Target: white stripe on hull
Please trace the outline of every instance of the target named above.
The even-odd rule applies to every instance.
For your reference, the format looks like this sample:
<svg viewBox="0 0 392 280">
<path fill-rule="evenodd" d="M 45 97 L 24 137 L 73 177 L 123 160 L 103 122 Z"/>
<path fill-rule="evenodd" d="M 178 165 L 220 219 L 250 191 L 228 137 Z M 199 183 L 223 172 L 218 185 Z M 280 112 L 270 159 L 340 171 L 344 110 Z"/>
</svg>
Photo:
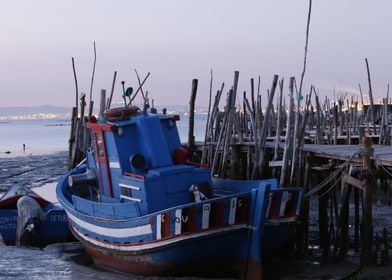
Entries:
<svg viewBox="0 0 392 280">
<path fill-rule="evenodd" d="M 70 213 L 71 212 L 66 211 L 69 219 L 74 223 L 79 226 L 89 231 L 105 236 L 117 238 L 123 238 L 136 236 L 150 234 L 152 233 L 152 229 L 150 224 L 143 225 L 129 228 L 108 228 L 95 225 L 79 219 Z"/>
<path fill-rule="evenodd" d="M 121 245 L 113 244 L 105 242 L 102 242 L 97 239 L 84 235 L 71 224 L 73 231 L 75 231 L 80 238 L 90 243 L 103 248 L 121 251 L 124 252 L 136 252 L 144 250 L 153 249 L 172 244 L 182 241 L 193 239 L 205 236 L 237 230 L 242 228 L 245 229 L 251 229 L 246 225 L 235 225 L 219 229 L 200 232 L 199 233 L 182 235 L 172 238 L 156 242 L 152 242 L 144 244 L 138 245 Z"/>
</svg>

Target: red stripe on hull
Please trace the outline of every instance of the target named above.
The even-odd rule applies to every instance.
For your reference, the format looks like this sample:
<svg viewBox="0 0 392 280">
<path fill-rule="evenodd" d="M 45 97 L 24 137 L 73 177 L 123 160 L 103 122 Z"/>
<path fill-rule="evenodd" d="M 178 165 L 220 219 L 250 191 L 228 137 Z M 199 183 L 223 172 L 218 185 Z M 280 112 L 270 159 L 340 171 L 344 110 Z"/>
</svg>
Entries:
<svg viewBox="0 0 392 280">
<path fill-rule="evenodd" d="M 154 263 L 151 259 L 149 254 L 139 255 L 121 255 L 104 251 L 98 250 L 90 246 L 84 245 L 88 253 L 92 258 L 96 264 L 105 268 L 119 272 L 134 275 L 142 276 L 167 275 L 174 267 L 160 263 Z"/>
<path fill-rule="evenodd" d="M 218 257 L 213 257 L 208 251 L 204 251 L 208 256 L 200 256 L 191 261 L 185 262 L 171 262 L 157 261 L 152 258 L 152 254 L 148 252 L 142 253 L 138 253 L 130 251 L 122 251 L 101 248 L 85 240 L 74 231 L 71 226 L 71 229 L 76 238 L 83 244 L 87 252 L 97 265 L 107 269 L 127 274 L 141 276 L 187 276 L 216 277 L 221 278 L 221 275 L 229 271 L 232 274 L 240 271 L 243 264 L 238 258 L 232 256 L 230 257 L 226 255 Z M 200 239 L 191 241 L 189 249 L 194 250 L 198 242 L 205 242 L 206 237 Z M 211 238 L 216 239 L 217 244 L 221 241 L 222 235 L 220 234 Z M 154 250 L 155 253 L 166 250 L 166 245 L 160 249 Z M 237 230 L 229 234 L 241 234 L 244 232 Z M 182 247 L 182 254 L 188 251 Z M 184 245 L 177 244 L 178 248 Z M 216 246 L 222 246 L 222 243 Z M 235 251 L 240 249 L 238 247 Z"/>
<path fill-rule="evenodd" d="M 152 259 L 150 254 L 144 254 L 138 255 L 126 254 L 122 255 L 117 253 L 113 253 L 106 251 L 102 251 L 90 245 L 84 244 L 85 248 L 87 252 L 97 265 L 110 270 L 136 276 L 183 276 L 212 277 L 210 276 L 221 278 L 221 276 L 227 274 L 238 276 L 240 269 L 240 263 L 233 263 L 232 260 L 217 260 L 206 262 L 204 261 L 188 263 L 168 263 L 156 262 Z M 262 270 L 257 270 L 257 268 L 252 266 L 250 275 L 257 275 Z M 246 279 L 258 279 L 252 277 Z"/>
</svg>

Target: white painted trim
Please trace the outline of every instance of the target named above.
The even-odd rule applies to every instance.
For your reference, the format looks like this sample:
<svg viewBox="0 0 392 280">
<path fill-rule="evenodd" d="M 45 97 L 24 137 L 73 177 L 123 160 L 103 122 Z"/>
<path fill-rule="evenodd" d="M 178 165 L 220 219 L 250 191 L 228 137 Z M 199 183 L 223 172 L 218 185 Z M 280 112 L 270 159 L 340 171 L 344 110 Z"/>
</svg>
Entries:
<svg viewBox="0 0 392 280">
<path fill-rule="evenodd" d="M 156 239 L 158 240 L 162 238 L 161 231 L 162 227 L 161 229 L 162 221 L 162 215 L 160 214 L 159 213 L 156 217 Z"/>
<path fill-rule="evenodd" d="M 177 209 L 175 212 L 175 232 L 176 236 L 177 234 L 181 234 L 182 217 L 182 209 Z"/>
<path fill-rule="evenodd" d="M 219 229 L 200 232 L 199 233 L 182 235 L 172 238 L 156 242 L 152 242 L 140 245 L 123 245 L 111 244 L 104 242 L 102 242 L 94 238 L 89 237 L 84 235 L 79 231 L 76 228 L 72 227 L 74 231 L 78 234 L 78 236 L 88 242 L 93 244 L 104 248 L 126 252 L 131 252 L 131 253 L 149 249 L 153 249 L 187 240 L 193 239 L 201 237 L 235 230 L 243 228 L 251 229 L 247 225 L 243 224 L 244 225 L 235 225 Z"/>
<path fill-rule="evenodd" d="M 202 229 L 208 229 L 209 227 L 209 217 L 211 209 L 211 203 L 207 203 L 202 205 Z"/>
<path fill-rule="evenodd" d="M 109 163 L 110 168 L 120 168 L 120 166 L 119 162 L 112 161 L 110 162 Z"/>
<path fill-rule="evenodd" d="M 142 202 L 142 200 L 137 198 L 130 197 L 122 195 L 120 195 L 120 198 L 122 198 L 133 201 L 141 203 L 139 202 Z"/>
<path fill-rule="evenodd" d="M 68 217 L 72 222 L 85 229 L 96 233 L 100 235 L 111 237 L 119 238 L 123 238 L 144 235 L 152 233 L 152 229 L 150 224 L 147 224 L 135 227 L 127 228 L 108 228 L 95 225 L 79 219 L 70 213 L 71 212 L 66 211 Z"/>
<path fill-rule="evenodd" d="M 140 187 L 138 187 L 134 186 L 121 183 L 119 183 L 120 188 L 121 187 L 128 188 L 134 190 L 140 191 Z"/>
</svg>

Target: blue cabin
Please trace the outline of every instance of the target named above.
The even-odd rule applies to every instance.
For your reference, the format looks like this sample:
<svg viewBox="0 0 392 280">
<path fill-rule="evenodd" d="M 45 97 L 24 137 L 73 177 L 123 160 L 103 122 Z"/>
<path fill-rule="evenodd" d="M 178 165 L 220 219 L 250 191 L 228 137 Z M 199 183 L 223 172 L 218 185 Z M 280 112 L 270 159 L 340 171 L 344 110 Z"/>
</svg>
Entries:
<svg viewBox="0 0 392 280">
<path fill-rule="evenodd" d="M 97 200 L 101 202 L 132 202 L 135 217 L 144 215 L 179 205 L 190 203 L 196 201 L 191 191 L 193 186 L 198 185 L 206 187 L 211 186 L 211 177 L 208 169 L 185 164 L 187 151 L 181 144 L 176 124 L 178 117 L 159 114 L 152 114 L 142 113 L 127 120 L 119 121 L 115 125 L 108 122 L 90 122 L 87 127 L 91 129 L 94 149 L 87 152 L 88 166 L 93 169 L 97 180 Z M 126 217 L 130 216 L 129 209 Z"/>
</svg>

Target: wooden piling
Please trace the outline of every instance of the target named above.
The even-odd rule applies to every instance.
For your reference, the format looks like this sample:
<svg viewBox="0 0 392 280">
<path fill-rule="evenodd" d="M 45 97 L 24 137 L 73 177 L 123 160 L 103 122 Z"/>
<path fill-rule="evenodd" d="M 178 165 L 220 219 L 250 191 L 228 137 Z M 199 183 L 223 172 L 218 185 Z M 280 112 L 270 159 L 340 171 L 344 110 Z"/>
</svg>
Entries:
<svg viewBox="0 0 392 280">
<path fill-rule="evenodd" d="M 371 134 L 375 135 L 377 134 L 375 122 L 376 116 L 375 118 L 374 100 L 373 101 L 372 87 L 370 73 L 369 66 L 367 58 L 365 58 L 366 67 L 367 71 L 368 80 L 369 90 L 370 108 L 371 112 L 371 119 L 373 126 L 373 133 Z"/>
<path fill-rule="evenodd" d="M 299 227 L 297 239 L 298 255 L 302 259 L 307 255 L 309 244 L 309 199 L 303 199 L 301 206 L 301 210 L 300 214 L 301 218 L 301 222 L 299 225 Z M 305 159 L 305 170 L 304 179 L 303 192 L 308 193 L 310 189 L 311 176 L 312 162 L 312 154 L 307 152 Z"/>
<path fill-rule="evenodd" d="M 273 102 L 274 96 L 278 81 L 279 76 L 278 75 L 274 75 L 273 81 L 271 87 L 270 95 L 268 103 L 265 114 L 265 118 L 263 121 L 263 123 L 261 131 L 259 140 L 260 154 L 259 160 L 252 173 L 252 178 L 256 178 L 256 172 L 258 172 L 259 176 L 262 177 L 263 175 L 263 169 L 265 162 L 265 143 L 267 135 L 267 129 L 269 125 L 269 119 L 271 110 L 273 106 Z"/>
<path fill-rule="evenodd" d="M 339 260 L 342 261 L 346 261 L 347 257 L 348 245 L 349 237 L 348 239 L 349 225 L 349 198 L 351 190 L 351 186 L 348 185 L 346 181 L 342 180 L 341 184 L 341 188 L 342 194 L 341 199 L 342 203 L 341 204 L 341 208 L 339 216 L 340 228 L 340 232 L 339 255 Z"/>
<path fill-rule="evenodd" d="M 363 182 L 363 219 L 362 228 L 363 234 L 362 243 L 362 265 L 366 266 L 371 263 L 372 253 L 373 236 L 372 217 L 372 188 L 370 174 L 369 170 L 370 158 L 372 154 L 372 139 L 369 137 L 365 137 L 363 142 L 362 157 L 362 167 L 365 175 Z"/>
<path fill-rule="evenodd" d="M 280 177 L 280 187 L 282 187 L 286 184 L 286 180 L 288 176 L 289 173 L 287 173 L 288 169 L 288 163 L 292 150 L 292 143 L 293 139 L 292 134 L 292 118 L 294 107 L 294 100 L 293 96 L 294 86 L 294 77 L 290 77 L 289 88 L 289 109 L 287 117 L 286 130 L 285 140 L 284 147 L 282 162 L 282 165 Z"/>
<path fill-rule="evenodd" d="M 194 119 L 195 103 L 198 85 L 198 81 L 197 79 L 193 79 L 192 81 L 191 96 L 189 104 L 189 118 L 188 137 L 188 146 L 190 153 L 191 158 L 193 159 L 193 154 L 195 145 L 194 128 Z"/>
</svg>

